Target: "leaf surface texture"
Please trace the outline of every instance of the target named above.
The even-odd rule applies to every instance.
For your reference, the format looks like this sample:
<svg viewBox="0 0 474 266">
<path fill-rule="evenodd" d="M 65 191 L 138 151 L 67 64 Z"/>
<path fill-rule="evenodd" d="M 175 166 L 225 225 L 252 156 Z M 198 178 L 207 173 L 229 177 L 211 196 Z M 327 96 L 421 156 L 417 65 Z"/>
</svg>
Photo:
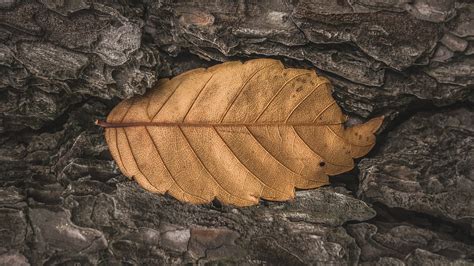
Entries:
<svg viewBox="0 0 474 266">
<path fill-rule="evenodd" d="M 170 79 L 161 79 L 155 87 L 144 95 L 125 100 L 114 108 L 102 124 L 110 151 L 123 174 L 134 179 L 147 190 L 162 194 L 167 193 L 182 201 L 198 204 L 210 202 L 215 198 L 226 204 L 245 206 L 257 204 L 260 198 L 278 201 L 288 200 L 294 197 L 295 188 L 308 189 L 328 184 L 328 176 L 342 173 L 354 168 L 353 159 L 367 154 L 375 143 L 374 133 L 381 125 L 383 118 L 375 118 L 363 124 L 344 129 L 345 117 L 331 95 L 330 81 L 310 70 L 285 68 L 280 61 L 268 59 L 257 59 L 244 62 L 228 62 L 205 69 L 195 69 Z"/>
</svg>

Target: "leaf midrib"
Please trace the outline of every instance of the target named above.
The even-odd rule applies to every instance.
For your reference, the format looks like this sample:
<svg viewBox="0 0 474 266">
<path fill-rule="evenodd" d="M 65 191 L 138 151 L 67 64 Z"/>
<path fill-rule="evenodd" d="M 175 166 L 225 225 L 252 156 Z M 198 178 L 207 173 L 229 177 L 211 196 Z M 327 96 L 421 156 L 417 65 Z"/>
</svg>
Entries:
<svg viewBox="0 0 474 266">
<path fill-rule="evenodd" d="M 276 122 L 264 123 L 207 123 L 173 122 L 116 122 L 118 123 L 113 122 L 99 121 L 99 120 L 95 123 L 101 127 L 108 128 L 138 127 L 142 126 L 149 127 L 147 126 L 168 127 L 260 127 L 283 126 L 291 127 L 308 126 L 325 126 L 338 125 L 343 124 L 343 122 L 335 123 L 316 123 L 312 122 L 290 123 L 280 123 Z"/>
</svg>

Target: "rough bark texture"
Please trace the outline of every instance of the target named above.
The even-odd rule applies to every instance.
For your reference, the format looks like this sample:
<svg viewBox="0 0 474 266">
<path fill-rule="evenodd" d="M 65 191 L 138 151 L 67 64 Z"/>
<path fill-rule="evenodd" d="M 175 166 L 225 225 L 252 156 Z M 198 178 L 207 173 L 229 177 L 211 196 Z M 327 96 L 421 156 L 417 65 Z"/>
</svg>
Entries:
<svg viewBox="0 0 474 266">
<path fill-rule="evenodd" d="M 470 265 L 474 258 L 474 119 L 474 3 L 466 0 L 424 0 L 212 1 L 119 1 L 19 1 L 12 0 L 0 2 L 0 264 L 10 265 L 99 264 L 127 263 L 132 264 L 204 263 L 273 264 L 357 264 L 418 265 L 422 263 Z M 213 204 L 196 206 L 180 203 L 168 197 L 151 194 L 120 175 L 106 147 L 101 129 L 93 125 L 95 118 L 103 118 L 120 99 L 144 93 L 158 78 L 172 76 L 196 67 L 207 67 L 223 61 L 270 57 L 283 60 L 286 65 L 315 69 L 335 83 L 334 95 L 339 105 L 357 121 L 382 114 L 387 117 L 374 152 L 358 163 L 358 171 L 332 178 L 332 186 L 322 189 L 298 192 L 295 201 L 284 203 L 262 202 L 259 206 L 240 209 Z"/>
</svg>

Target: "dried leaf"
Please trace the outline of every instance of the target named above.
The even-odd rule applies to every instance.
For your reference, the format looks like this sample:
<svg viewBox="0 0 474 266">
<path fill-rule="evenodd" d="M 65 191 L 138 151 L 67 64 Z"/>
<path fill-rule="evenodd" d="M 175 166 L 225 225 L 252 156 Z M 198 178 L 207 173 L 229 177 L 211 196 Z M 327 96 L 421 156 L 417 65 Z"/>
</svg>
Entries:
<svg viewBox="0 0 474 266">
<path fill-rule="evenodd" d="M 259 59 L 245 62 L 228 62 L 206 69 L 195 69 L 171 79 L 162 79 L 155 88 L 145 94 L 122 102 L 114 108 L 107 118 L 107 122 L 99 122 L 105 129 L 106 139 L 112 155 L 124 175 L 132 177 L 146 189 L 160 194 L 168 193 L 179 200 L 198 204 L 210 202 L 215 198 L 226 204 L 241 206 L 257 204 L 260 198 L 278 201 L 294 198 L 295 187 L 305 189 L 319 187 L 328 183 L 328 175 L 335 175 L 351 170 L 354 166 L 353 158 L 364 156 L 375 144 L 374 133 L 382 123 L 382 117 L 372 119 L 367 123 L 344 129 L 345 117 L 332 97 L 329 81 L 310 70 L 286 68 L 277 60 Z"/>
</svg>

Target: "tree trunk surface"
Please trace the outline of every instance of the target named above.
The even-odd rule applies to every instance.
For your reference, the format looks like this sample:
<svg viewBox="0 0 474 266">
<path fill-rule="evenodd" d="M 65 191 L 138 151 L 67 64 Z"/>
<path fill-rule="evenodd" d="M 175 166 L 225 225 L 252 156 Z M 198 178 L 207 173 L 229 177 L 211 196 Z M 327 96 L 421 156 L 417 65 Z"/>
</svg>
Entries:
<svg viewBox="0 0 474 266">
<path fill-rule="evenodd" d="M 0 4 L 0 265 L 186 264 L 247 264 L 420 265 L 472 265 L 474 256 L 474 2 L 467 0 L 365 0 L 179 1 L 27 1 L 7 0 Z M 381 115 L 386 117 L 373 152 L 356 162 L 356 170 L 331 178 L 331 186 L 298 192 L 295 200 L 287 202 L 261 202 L 258 206 L 243 208 L 222 205 L 218 202 L 199 206 L 181 203 L 170 197 L 150 193 L 121 175 L 107 148 L 101 128 L 94 125 L 94 119 L 103 119 L 114 106 L 123 99 L 145 93 L 160 78 L 174 76 L 192 68 L 207 67 L 229 60 L 245 60 L 262 57 L 280 59 L 286 66 L 313 69 L 332 80 L 335 100 L 355 122 Z"/>
</svg>

